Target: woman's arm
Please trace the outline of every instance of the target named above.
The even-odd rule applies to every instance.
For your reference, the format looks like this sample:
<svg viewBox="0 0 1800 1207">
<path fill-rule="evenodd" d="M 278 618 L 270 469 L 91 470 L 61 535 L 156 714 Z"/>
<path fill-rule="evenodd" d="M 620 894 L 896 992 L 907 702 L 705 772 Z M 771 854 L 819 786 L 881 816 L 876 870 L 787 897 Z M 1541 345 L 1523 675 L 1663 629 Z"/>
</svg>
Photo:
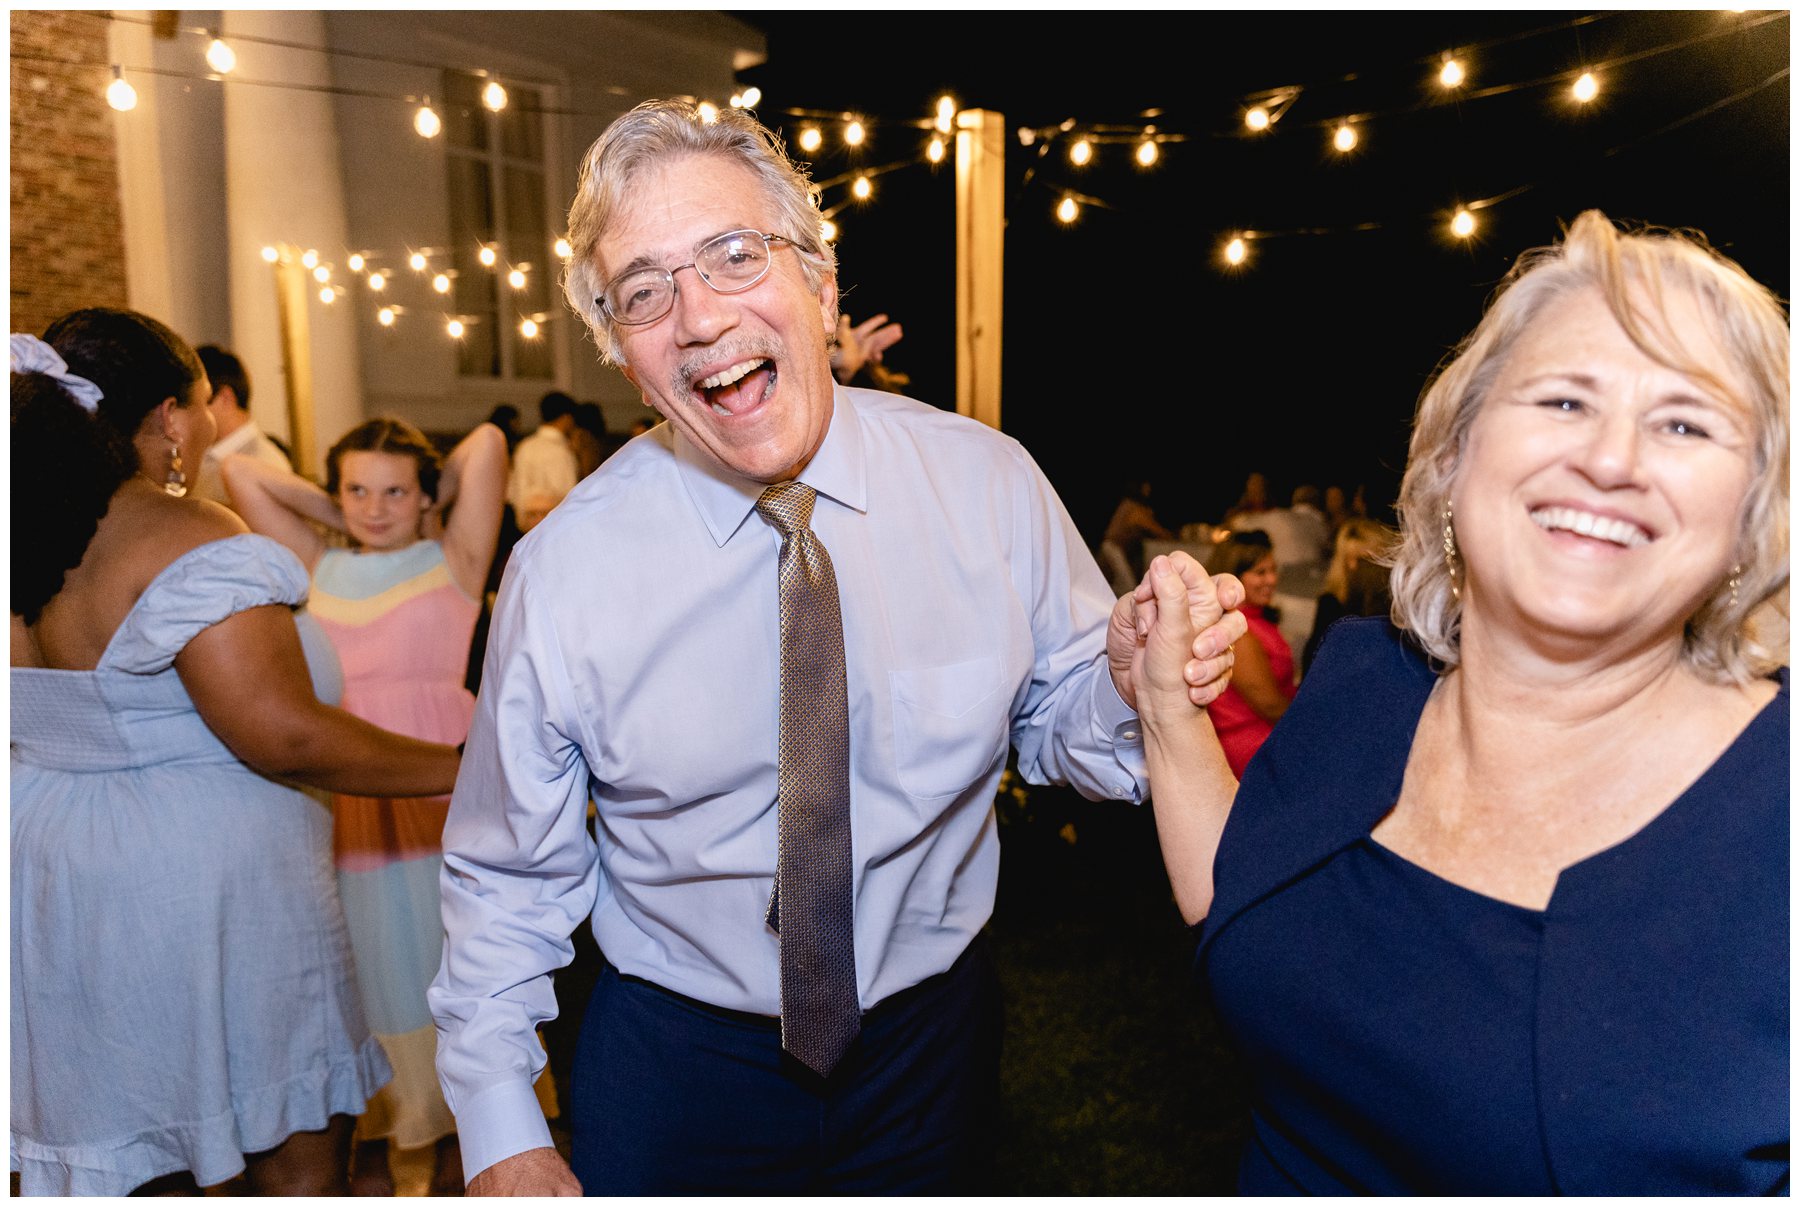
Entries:
<svg viewBox="0 0 1800 1207">
<path fill-rule="evenodd" d="M 1207 713 L 1191 703 L 1189 688 L 1201 665 L 1193 659 L 1196 635 L 1220 610 L 1210 579 L 1193 559 L 1179 552 L 1172 558 L 1153 558 L 1148 575 L 1155 597 L 1140 607 L 1143 654 L 1133 669 L 1158 837 L 1177 907 L 1190 926 L 1208 915 L 1213 895 L 1213 864 L 1237 786 Z"/>
<path fill-rule="evenodd" d="M 447 794 L 453 788 L 460 759 L 454 747 L 398 736 L 321 702 L 315 697 L 291 613 L 282 605 L 265 605 L 234 614 L 195 635 L 175 660 L 175 668 L 203 720 L 238 759 L 265 776 L 293 780 L 327 790 L 367 796 L 418 796 Z"/>
<path fill-rule="evenodd" d="M 311 525 L 316 522 L 341 533 L 346 530 L 340 508 L 322 488 L 295 473 L 265 463 L 247 454 L 235 454 L 224 459 L 220 470 L 233 507 L 256 533 L 271 537 L 297 554 L 310 575 L 325 548 L 325 542 Z"/>
<path fill-rule="evenodd" d="M 450 511 L 443 538 L 444 553 L 454 578 L 469 596 L 481 598 L 497 544 L 504 508 L 508 463 L 504 433 L 494 424 L 483 423 L 470 432 L 452 451 L 441 473 L 436 511 Z"/>
<path fill-rule="evenodd" d="M 1288 707 L 1289 698 L 1280 688 L 1274 676 L 1267 652 L 1252 631 L 1238 640 L 1233 647 L 1235 658 L 1232 685 L 1256 714 L 1271 723 L 1279 719 Z"/>
</svg>

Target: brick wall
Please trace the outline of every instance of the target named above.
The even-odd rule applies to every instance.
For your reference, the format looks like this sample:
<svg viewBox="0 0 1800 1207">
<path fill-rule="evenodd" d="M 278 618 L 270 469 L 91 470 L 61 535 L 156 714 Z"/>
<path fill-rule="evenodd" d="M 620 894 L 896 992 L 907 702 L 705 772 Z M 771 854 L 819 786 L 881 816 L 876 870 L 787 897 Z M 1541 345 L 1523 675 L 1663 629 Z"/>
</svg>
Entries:
<svg viewBox="0 0 1800 1207">
<path fill-rule="evenodd" d="M 103 95 L 110 78 L 106 15 L 90 11 L 13 11 L 11 15 L 11 331 L 41 332 L 53 318 L 83 305 L 126 305 L 127 284 L 113 117 Z"/>
</svg>

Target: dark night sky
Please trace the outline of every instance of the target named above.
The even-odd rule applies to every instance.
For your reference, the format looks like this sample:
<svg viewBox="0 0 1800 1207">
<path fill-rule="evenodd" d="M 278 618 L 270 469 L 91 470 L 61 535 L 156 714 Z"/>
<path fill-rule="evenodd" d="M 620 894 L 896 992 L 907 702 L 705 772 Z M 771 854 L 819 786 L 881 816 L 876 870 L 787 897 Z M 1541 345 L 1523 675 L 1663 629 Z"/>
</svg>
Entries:
<svg viewBox="0 0 1800 1207">
<path fill-rule="evenodd" d="M 859 111 L 875 119 L 922 119 L 940 92 L 1005 114 L 1008 127 L 1141 122 L 1148 108 L 1160 130 L 1190 134 L 1150 173 L 1135 169 L 1126 146 L 1108 145 L 1085 171 L 1009 139 L 1003 425 L 1036 455 L 1085 530 L 1103 522 L 1125 476 L 1149 476 L 1165 523 L 1216 517 L 1235 497 L 1248 470 L 1264 469 L 1282 495 L 1299 481 L 1368 483 L 1374 504 L 1392 500 L 1416 395 L 1440 357 L 1478 320 L 1483 302 L 1519 251 L 1551 241 L 1583 208 L 1599 207 L 1613 217 L 1699 229 L 1785 299 L 1789 285 L 1788 78 L 1665 132 L 1704 108 L 1765 82 L 1790 62 L 1786 16 L 1746 29 L 1765 13 L 1623 13 L 1533 36 L 1515 36 L 1571 22 L 1579 13 L 838 12 L 735 13 L 768 32 L 769 62 L 739 76 L 765 91 L 758 115 L 793 138 L 800 124 L 787 110 Z M 913 375 L 911 394 L 954 407 L 954 170 L 921 162 L 879 177 L 874 202 L 841 215 L 840 282 L 853 317 L 886 310 L 907 328 L 889 363 Z M 1566 80 L 1437 106 L 1433 62 L 1444 50 L 1507 39 L 1464 55 L 1471 91 L 1552 76 L 1718 31 L 1723 35 L 1607 69 L 1600 98 L 1584 110 L 1568 99 Z M 924 131 L 877 123 L 869 146 L 854 160 L 831 137 L 813 160 L 816 179 L 917 154 Z M 1222 272 L 1216 250 L 1228 229 L 1346 228 L 1369 222 L 1380 230 L 1260 239 L 1246 271 Z M 1242 138 L 1238 117 L 1247 94 L 1292 83 L 1305 89 L 1270 137 Z M 1452 205 L 1524 186 L 1535 187 L 1481 212 L 1479 237 L 1465 244 L 1444 233 Z M 1364 123 L 1357 153 L 1341 158 L 1312 121 L 1412 108 Z M 1050 216 L 1064 187 L 1104 200 L 1067 229 Z"/>
</svg>

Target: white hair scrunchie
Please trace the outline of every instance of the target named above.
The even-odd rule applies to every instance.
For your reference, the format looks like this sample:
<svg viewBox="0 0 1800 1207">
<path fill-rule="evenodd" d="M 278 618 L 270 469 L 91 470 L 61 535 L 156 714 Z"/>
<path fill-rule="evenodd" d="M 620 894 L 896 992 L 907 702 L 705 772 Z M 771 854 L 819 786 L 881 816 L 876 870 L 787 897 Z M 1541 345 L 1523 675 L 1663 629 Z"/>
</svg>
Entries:
<svg viewBox="0 0 1800 1207">
<path fill-rule="evenodd" d="M 11 333 L 10 338 L 11 372 L 16 373 L 39 373 L 57 380 L 81 407 L 91 414 L 96 413 L 103 393 L 99 386 L 87 379 L 70 372 L 65 361 L 53 348 L 37 336 L 23 333 Z"/>
</svg>

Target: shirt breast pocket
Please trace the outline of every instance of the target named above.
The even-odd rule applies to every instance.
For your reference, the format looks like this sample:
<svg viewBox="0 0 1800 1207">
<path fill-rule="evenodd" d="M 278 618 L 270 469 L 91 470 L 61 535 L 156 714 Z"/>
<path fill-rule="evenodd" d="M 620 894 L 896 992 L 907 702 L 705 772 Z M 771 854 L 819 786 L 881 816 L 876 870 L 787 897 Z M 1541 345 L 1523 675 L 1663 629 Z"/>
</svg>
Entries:
<svg viewBox="0 0 1800 1207">
<path fill-rule="evenodd" d="M 925 798 L 955 795 L 989 772 L 997 759 L 1003 759 L 1008 739 L 1006 708 L 1009 697 L 1002 689 L 1000 660 L 990 656 L 942 666 L 890 671 L 894 711 L 896 768 L 900 787 L 910 795 Z"/>
</svg>

